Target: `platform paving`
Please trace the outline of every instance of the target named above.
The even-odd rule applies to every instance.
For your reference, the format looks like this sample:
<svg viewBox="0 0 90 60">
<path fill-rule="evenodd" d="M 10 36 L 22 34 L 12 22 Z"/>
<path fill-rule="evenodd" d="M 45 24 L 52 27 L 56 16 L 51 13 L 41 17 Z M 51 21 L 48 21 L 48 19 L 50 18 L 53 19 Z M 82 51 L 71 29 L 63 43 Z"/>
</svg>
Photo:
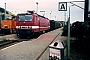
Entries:
<svg viewBox="0 0 90 60">
<path fill-rule="evenodd" d="M 37 38 L 38 39 L 33 39 L 29 41 L 24 41 L 17 44 L 11 46 L 3 49 L 1 50 L 0 51 L 0 60 L 36 60 L 41 53 L 47 48 L 49 44 L 55 40 L 56 37 L 57 40 L 60 39 L 61 31 L 60 29 L 56 29 L 56 30 L 46 33 Z M 43 53 L 39 59 L 40 60 L 48 60 L 49 56 L 49 49 L 47 49 L 44 53 L 44 55 Z"/>
</svg>

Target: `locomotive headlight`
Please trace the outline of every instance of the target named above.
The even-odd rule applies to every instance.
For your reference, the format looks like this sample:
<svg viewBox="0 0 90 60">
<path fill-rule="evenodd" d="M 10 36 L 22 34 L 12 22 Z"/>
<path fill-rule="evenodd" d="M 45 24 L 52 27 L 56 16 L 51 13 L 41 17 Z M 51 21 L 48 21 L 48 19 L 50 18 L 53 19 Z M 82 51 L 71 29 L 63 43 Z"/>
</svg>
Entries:
<svg viewBox="0 0 90 60">
<path fill-rule="evenodd" d="M 16 26 L 17 29 L 22 28 L 20 26 Z"/>
<path fill-rule="evenodd" d="M 2 28 L 4 28 L 3 26 Z"/>
<path fill-rule="evenodd" d="M 21 29 L 20 25 L 19 27 L 18 25 L 18 29 Z"/>
<path fill-rule="evenodd" d="M 33 28 L 31 27 L 33 26 L 28 26 L 29 29 Z"/>
</svg>

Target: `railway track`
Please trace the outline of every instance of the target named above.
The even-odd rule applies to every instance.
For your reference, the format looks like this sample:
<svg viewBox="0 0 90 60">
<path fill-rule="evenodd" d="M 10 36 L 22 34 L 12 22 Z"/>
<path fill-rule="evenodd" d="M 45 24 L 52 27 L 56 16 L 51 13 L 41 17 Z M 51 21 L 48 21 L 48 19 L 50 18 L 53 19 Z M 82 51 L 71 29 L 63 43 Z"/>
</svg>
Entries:
<svg viewBox="0 0 90 60">
<path fill-rule="evenodd" d="M 9 34 L 11 35 L 6 35 L 0 36 L 0 49 L 2 49 L 10 46 L 23 41 L 28 41 L 30 39 L 18 39 L 15 34 Z"/>
<path fill-rule="evenodd" d="M 1 34 L 0 32 L 0 36 L 11 35 L 9 34 Z"/>
<path fill-rule="evenodd" d="M 17 39 L 14 38 L 14 40 L 8 40 L 6 37 L 6 40 L 0 40 L 0 50 L 4 48 L 8 47 L 21 42 L 23 41 L 27 41 L 31 40 L 32 42 L 32 39 L 36 39 L 37 38 L 27 39 L 19 39 L 15 38 Z"/>
<path fill-rule="evenodd" d="M 17 43 L 19 43 L 19 41 L 15 40 L 4 40 L 0 41 L 0 50 L 7 47 Z"/>
<path fill-rule="evenodd" d="M 4 48 L 8 47 L 15 44 L 19 43 L 23 41 L 28 41 L 33 39 L 20 39 L 18 40 L 1 40 L 0 43 L 0 50 Z"/>
</svg>

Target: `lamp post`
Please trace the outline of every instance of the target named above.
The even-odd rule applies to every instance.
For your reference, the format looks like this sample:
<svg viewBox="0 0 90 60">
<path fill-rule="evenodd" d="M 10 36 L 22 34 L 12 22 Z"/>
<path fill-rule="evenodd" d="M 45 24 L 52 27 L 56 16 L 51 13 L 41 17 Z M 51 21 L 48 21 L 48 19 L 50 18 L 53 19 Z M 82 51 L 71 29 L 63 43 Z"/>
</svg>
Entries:
<svg viewBox="0 0 90 60">
<path fill-rule="evenodd" d="M 51 18 L 51 12 L 50 14 L 50 20 Z"/>
<path fill-rule="evenodd" d="M 69 12 L 68 23 L 68 38 L 67 42 L 68 48 L 68 59 L 70 56 L 70 7 L 73 6 L 75 5 L 70 5 L 72 6 L 69 6 Z"/>
<path fill-rule="evenodd" d="M 6 19 L 6 2 L 5 5 L 5 18 L 3 19 Z"/>
<path fill-rule="evenodd" d="M 2 16 L 2 12 L 0 10 L 0 30 L 1 28 L 1 24 Z"/>
<path fill-rule="evenodd" d="M 38 2 L 36 2 L 37 6 L 36 13 L 38 13 Z"/>
<path fill-rule="evenodd" d="M 68 48 L 68 59 L 70 56 L 70 5 L 69 8 L 69 12 L 68 23 L 68 38 L 67 42 Z"/>
<path fill-rule="evenodd" d="M 58 22 L 58 19 L 57 20 Z"/>
<path fill-rule="evenodd" d="M 72 6 L 76 6 L 82 9 L 85 9 L 81 7 L 73 3 L 71 3 L 74 2 L 85 2 L 83 1 L 73 1 L 71 2 L 68 2 L 69 3 L 74 4 L 70 6 L 69 7 L 69 11 L 68 24 L 68 38 L 67 42 L 68 48 L 68 59 L 70 56 L 70 7 Z"/>
<path fill-rule="evenodd" d="M 2 19 L 2 12 L 0 10 L 0 22 Z"/>
<path fill-rule="evenodd" d="M 66 12 L 64 12 L 64 14 L 65 24 L 63 25 L 66 25 Z"/>
<path fill-rule="evenodd" d="M 56 17 L 55 15 L 55 19 L 56 21 Z"/>
<path fill-rule="evenodd" d="M 51 15 L 52 11 L 50 13 L 50 18 L 51 20 Z"/>
<path fill-rule="evenodd" d="M 1 24 L 2 16 L 2 12 L 0 10 L 0 27 L 1 29 Z"/>
</svg>

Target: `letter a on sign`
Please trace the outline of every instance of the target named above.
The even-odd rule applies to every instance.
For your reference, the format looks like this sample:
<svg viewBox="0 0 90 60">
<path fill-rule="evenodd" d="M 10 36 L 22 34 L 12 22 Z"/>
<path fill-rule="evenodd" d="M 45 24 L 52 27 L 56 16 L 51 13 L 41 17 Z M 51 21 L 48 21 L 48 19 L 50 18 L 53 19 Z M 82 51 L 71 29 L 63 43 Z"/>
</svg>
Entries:
<svg viewBox="0 0 90 60">
<path fill-rule="evenodd" d="M 61 11 L 67 11 L 67 2 L 59 2 L 58 6 L 58 10 Z"/>
<path fill-rule="evenodd" d="M 61 6 L 62 7 L 60 8 L 65 10 L 65 7 L 63 3 Z"/>
</svg>

